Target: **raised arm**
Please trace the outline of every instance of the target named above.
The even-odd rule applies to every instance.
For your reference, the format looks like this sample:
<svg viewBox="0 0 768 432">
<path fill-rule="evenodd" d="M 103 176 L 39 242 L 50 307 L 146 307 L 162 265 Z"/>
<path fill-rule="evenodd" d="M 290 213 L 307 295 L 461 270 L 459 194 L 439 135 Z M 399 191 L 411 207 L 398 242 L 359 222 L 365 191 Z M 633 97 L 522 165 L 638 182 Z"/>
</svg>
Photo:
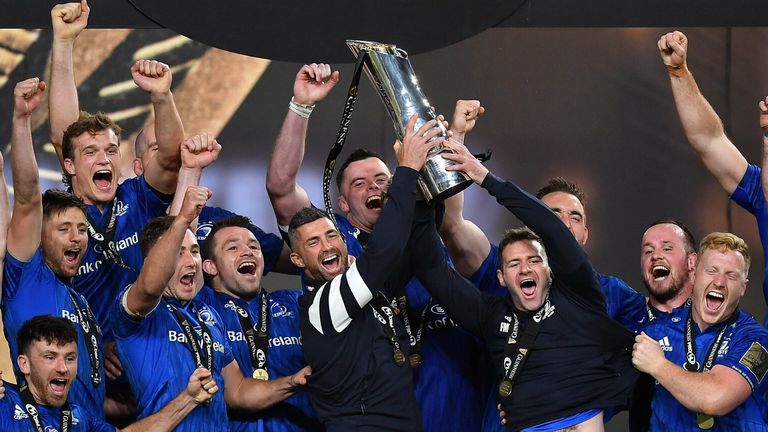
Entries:
<svg viewBox="0 0 768 432">
<path fill-rule="evenodd" d="M 147 315 L 157 306 L 168 282 L 174 273 L 176 261 L 186 232 L 191 224 L 197 217 L 210 196 L 208 189 L 204 187 L 189 187 L 186 192 L 183 204 L 179 213 L 174 220 L 171 226 L 158 240 L 145 259 L 143 266 L 137 280 L 127 291 L 126 304 L 129 313 L 142 316 Z"/>
<path fill-rule="evenodd" d="M 445 200 L 445 210 L 440 228 L 440 235 L 448 251 L 455 268 L 461 275 L 468 277 L 474 274 L 480 267 L 490 251 L 490 244 L 488 238 L 477 225 L 463 217 L 464 193 L 461 192 Z M 486 111 L 477 100 L 458 100 L 456 105 L 450 129 L 453 134 L 450 140 L 463 144 L 466 134 L 473 129 L 477 120 Z"/>
<path fill-rule="evenodd" d="M 211 372 L 202 367 L 195 370 L 189 379 L 187 388 L 155 414 L 144 418 L 120 430 L 124 432 L 142 432 L 147 431 L 170 432 L 190 413 L 199 405 L 209 401 L 219 390 L 217 383 L 213 379 Z"/>
<path fill-rule="evenodd" d="M 53 34 L 53 41 L 51 55 L 51 66 L 49 104 L 49 114 L 51 139 L 61 166 L 63 167 L 62 140 L 64 132 L 69 125 L 77 121 L 79 114 L 79 103 L 74 75 L 73 56 L 73 49 L 76 38 L 87 25 L 90 10 L 86 0 L 83 0 L 79 3 L 57 4 L 51 11 Z"/>
<path fill-rule="evenodd" d="M 2 286 L 3 266 L 5 262 L 5 258 L 7 242 L 7 235 L 11 216 L 9 208 L 9 197 L 4 172 L 4 159 L 0 151 L 0 287 Z M 2 298 L 2 291 L 0 288 L 0 301 Z M 0 398 L 2 398 L 2 390 L 0 390 Z"/>
<path fill-rule="evenodd" d="M 184 128 L 171 91 L 172 77 L 171 71 L 168 65 L 152 60 L 138 60 L 131 68 L 131 73 L 134 81 L 140 88 L 148 93 L 154 109 L 155 117 L 154 127 L 158 147 L 156 156 L 144 162 L 144 177 L 148 184 L 161 193 L 170 194 L 175 190 L 179 170 L 181 166 L 180 146 L 184 138 Z"/>
<path fill-rule="evenodd" d="M 12 133 L 11 166 L 13 178 L 14 194 L 14 206 L 7 238 L 7 250 L 15 258 L 21 261 L 28 261 L 34 254 L 40 244 L 43 213 L 38 167 L 34 151 L 31 132 L 31 115 L 38 106 L 46 87 L 45 83 L 36 78 L 31 78 L 17 84 L 14 90 L 14 110 L 12 122 Z"/>
<path fill-rule="evenodd" d="M 721 120 L 700 91 L 692 74 L 687 67 L 688 39 L 682 32 L 675 31 L 661 36 L 658 45 L 662 59 L 668 70 L 673 94 L 678 113 L 686 136 L 691 146 L 699 155 L 706 167 L 715 177 L 728 194 L 732 194 L 738 185 L 748 166 L 747 161 L 726 135 Z"/>
<path fill-rule="evenodd" d="M 217 159 L 222 148 L 213 135 L 206 133 L 202 133 L 185 140 L 181 145 L 181 153 L 182 165 L 179 172 L 174 198 L 168 211 L 168 215 L 177 215 L 182 207 L 183 202 L 186 190 L 191 186 L 198 186 L 203 170 Z"/>
<path fill-rule="evenodd" d="M 470 282 L 462 277 L 453 269 L 449 267 L 443 253 L 442 246 L 434 224 L 434 217 L 417 217 L 409 245 L 413 248 L 411 252 L 411 264 L 416 276 L 422 284 L 446 310 L 449 316 L 461 327 L 478 337 L 483 337 L 485 320 L 489 315 L 486 304 L 480 291 Z M 422 203 L 417 203 L 417 213 L 426 206 Z"/>
<path fill-rule="evenodd" d="M 311 107 L 325 98 L 339 80 L 339 71 L 331 71 L 329 64 L 314 64 L 302 66 L 296 76 L 293 88 L 293 98 L 279 133 L 275 141 L 267 172 L 266 187 L 279 225 L 287 226 L 294 214 L 303 208 L 310 206 L 310 200 L 305 190 L 297 184 L 297 176 L 304 157 L 305 145 Z"/>
<path fill-rule="evenodd" d="M 456 153 L 444 153 L 442 157 L 454 161 L 457 165 L 449 166 L 447 170 L 460 170 L 464 172 L 476 183 L 483 187 L 522 222 L 541 238 L 548 257 L 550 266 L 555 274 L 568 274 L 588 268 L 591 273 L 591 266 L 584 250 L 560 219 L 553 211 L 539 200 L 513 183 L 502 180 L 489 172 L 464 146 L 449 142 L 446 146 L 451 148 Z"/>
</svg>

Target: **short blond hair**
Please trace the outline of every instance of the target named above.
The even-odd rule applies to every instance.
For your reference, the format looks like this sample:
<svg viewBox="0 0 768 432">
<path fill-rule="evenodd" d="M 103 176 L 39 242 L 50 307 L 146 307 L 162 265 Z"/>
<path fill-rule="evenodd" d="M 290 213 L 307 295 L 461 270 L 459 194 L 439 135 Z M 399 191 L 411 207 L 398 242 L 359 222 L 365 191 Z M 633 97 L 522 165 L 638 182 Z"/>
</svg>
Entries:
<svg viewBox="0 0 768 432">
<path fill-rule="evenodd" d="M 748 275 L 751 259 L 749 249 L 747 243 L 741 238 L 731 233 L 719 232 L 713 232 L 704 237 L 700 243 L 698 254 L 700 258 L 706 250 L 716 250 L 721 252 L 734 251 L 738 252 L 743 256 L 745 263 L 745 268 L 744 273 Z"/>
</svg>

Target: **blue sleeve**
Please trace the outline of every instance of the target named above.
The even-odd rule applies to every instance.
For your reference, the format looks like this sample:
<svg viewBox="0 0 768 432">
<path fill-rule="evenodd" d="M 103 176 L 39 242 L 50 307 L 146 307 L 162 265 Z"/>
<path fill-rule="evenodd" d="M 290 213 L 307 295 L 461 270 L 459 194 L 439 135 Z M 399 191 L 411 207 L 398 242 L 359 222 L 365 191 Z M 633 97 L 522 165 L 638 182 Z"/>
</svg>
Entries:
<svg viewBox="0 0 768 432">
<path fill-rule="evenodd" d="M 613 276 L 598 274 L 597 277 L 606 298 L 606 302 L 607 312 L 610 317 L 620 323 L 626 328 L 632 331 L 637 331 L 638 323 L 646 315 L 646 298 L 641 294 L 630 287 L 626 282 L 619 278 Z"/>
<path fill-rule="evenodd" d="M 109 424 L 103 419 L 97 416 L 93 416 L 89 414 L 85 414 L 88 415 L 87 427 L 81 429 L 90 432 L 115 432 L 117 429 L 113 426 Z M 80 410 L 81 416 L 84 411 Z M 77 429 L 80 430 L 80 428 Z"/>
<path fill-rule="evenodd" d="M 131 193 L 134 197 L 139 208 L 143 216 L 148 220 L 158 216 L 165 215 L 167 209 L 170 203 L 172 197 L 166 196 L 162 196 L 147 183 L 143 175 L 127 180 L 120 186 L 130 188 Z"/>
<path fill-rule="evenodd" d="M 761 168 L 755 165 L 750 164 L 737 187 L 731 195 L 731 199 L 746 210 L 755 216 L 757 222 L 759 235 L 764 253 L 768 250 L 768 213 L 763 192 L 761 178 Z M 763 281 L 763 291 L 764 299 L 768 305 L 768 255 L 766 255 L 764 264 L 765 274 L 766 275 Z M 768 316 L 767 314 L 765 323 L 768 327 Z"/>
<path fill-rule="evenodd" d="M 478 269 L 468 280 L 474 284 L 481 292 L 499 297 L 505 297 L 508 293 L 507 289 L 500 285 L 497 275 L 497 270 L 499 267 L 499 261 L 498 246 L 491 242 L 489 254 Z"/>
<path fill-rule="evenodd" d="M 126 292 L 130 288 L 130 284 L 126 289 L 121 290 L 115 301 L 109 314 L 110 323 L 111 323 L 115 337 L 119 339 L 127 339 L 137 334 L 139 330 L 144 324 L 147 317 L 138 317 L 130 315 L 125 309 L 122 304 L 122 299 Z"/>
<path fill-rule="evenodd" d="M 717 364 L 732 368 L 739 372 L 748 382 L 753 392 L 758 392 L 758 394 L 764 394 L 768 386 L 765 378 L 768 371 L 768 331 L 754 323 L 754 326 L 745 326 L 745 328 L 738 329 L 739 334 L 739 338 L 732 338 L 728 351 L 724 358 L 719 358 Z"/>
<path fill-rule="evenodd" d="M 18 294 L 19 282 L 24 268 L 27 263 L 20 261 L 13 257 L 10 253 L 5 253 L 5 262 L 3 270 L 2 293 L 2 299 L 12 299 Z"/>
<path fill-rule="evenodd" d="M 250 229 L 260 244 L 264 260 L 264 276 L 272 271 L 276 265 L 280 257 L 283 248 L 284 242 L 281 237 L 271 233 L 266 232 L 256 225 L 251 224 Z M 197 232 L 197 237 L 202 249 L 202 244 L 207 238 L 213 225 L 217 222 L 231 216 L 238 216 L 237 214 L 221 208 L 205 206 L 201 212 Z"/>
</svg>

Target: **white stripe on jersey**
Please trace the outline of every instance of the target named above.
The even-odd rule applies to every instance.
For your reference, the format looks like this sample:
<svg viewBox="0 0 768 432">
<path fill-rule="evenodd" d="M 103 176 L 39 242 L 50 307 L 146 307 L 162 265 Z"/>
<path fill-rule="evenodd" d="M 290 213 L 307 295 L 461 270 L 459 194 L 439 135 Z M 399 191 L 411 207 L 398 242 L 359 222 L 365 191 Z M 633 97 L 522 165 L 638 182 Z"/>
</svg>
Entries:
<svg viewBox="0 0 768 432">
<path fill-rule="evenodd" d="M 315 293 L 313 301 L 308 310 L 308 314 L 310 322 L 315 329 L 322 334 L 324 334 L 323 332 L 320 315 L 319 306 L 319 302 L 323 292 L 327 284 L 323 284 Z"/>
<path fill-rule="evenodd" d="M 346 277 L 346 283 L 343 283 L 343 275 L 338 275 L 331 281 L 323 285 L 315 294 L 313 302 L 309 309 L 309 313 L 310 323 L 322 334 L 324 334 L 320 317 L 319 303 L 324 289 L 329 289 L 328 302 L 329 313 L 334 330 L 339 333 L 345 330 L 352 320 L 349 312 L 345 306 L 342 295 L 342 289 L 350 291 L 355 299 L 359 307 L 362 308 L 372 300 L 373 296 L 360 274 L 355 261 L 345 273 Z"/>
</svg>

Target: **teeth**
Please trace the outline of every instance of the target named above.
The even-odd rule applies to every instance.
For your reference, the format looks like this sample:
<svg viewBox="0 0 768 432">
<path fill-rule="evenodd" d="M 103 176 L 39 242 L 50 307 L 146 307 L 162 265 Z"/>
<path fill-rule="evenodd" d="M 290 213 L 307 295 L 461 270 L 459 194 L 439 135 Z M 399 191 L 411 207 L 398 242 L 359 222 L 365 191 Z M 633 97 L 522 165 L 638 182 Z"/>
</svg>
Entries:
<svg viewBox="0 0 768 432">
<path fill-rule="evenodd" d="M 658 265 L 653 267 L 653 271 L 662 270 L 667 270 L 667 268 L 661 265 Z"/>
<path fill-rule="evenodd" d="M 323 265 L 324 264 L 327 264 L 331 262 L 337 258 L 337 254 L 336 256 L 335 254 L 330 256 L 322 260 Z"/>
<path fill-rule="evenodd" d="M 707 293 L 707 296 L 713 297 L 719 299 L 724 299 L 724 295 L 718 292 L 711 292 Z"/>
</svg>

